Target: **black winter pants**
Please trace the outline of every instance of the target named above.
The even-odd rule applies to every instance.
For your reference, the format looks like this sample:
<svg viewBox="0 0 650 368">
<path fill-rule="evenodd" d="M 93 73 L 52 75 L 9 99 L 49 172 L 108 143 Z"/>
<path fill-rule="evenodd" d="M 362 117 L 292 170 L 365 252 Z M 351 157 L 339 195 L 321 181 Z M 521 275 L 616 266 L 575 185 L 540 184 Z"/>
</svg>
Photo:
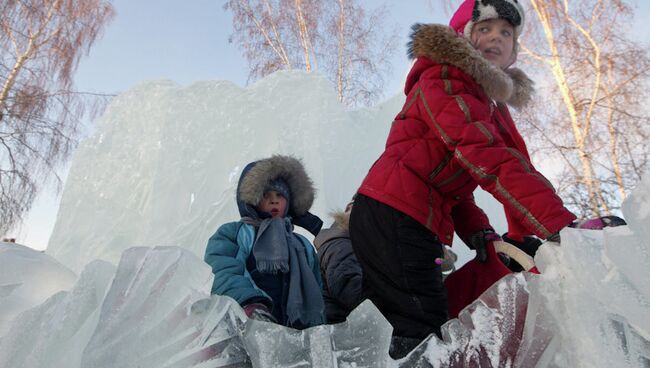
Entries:
<svg viewBox="0 0 650 368">
<path fill-rule="evenodd" d="M 409 216 L 389 206 L 363 195 L 357 195 L 350 217 L 350 234 L 353 248 L 363 270 L 363 296 L 374 303 L 395 329 L 393 335 L 423 339 L 433 332 L 440 337 L 440 328 L 448 319 L 446 292 L 443 285 L 441 267 L 435 263 L 435 258 L 443 258 L 442 246 L 435 235 L 421 224 Z"/>
</svg>

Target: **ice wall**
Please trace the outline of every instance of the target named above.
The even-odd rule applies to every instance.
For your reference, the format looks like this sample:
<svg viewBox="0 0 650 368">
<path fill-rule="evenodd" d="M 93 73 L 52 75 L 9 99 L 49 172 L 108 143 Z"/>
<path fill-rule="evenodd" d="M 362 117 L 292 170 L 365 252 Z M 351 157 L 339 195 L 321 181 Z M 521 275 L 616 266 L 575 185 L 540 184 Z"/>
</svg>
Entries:
<svg viewBox="0 0 650 368">
<path fill-rule="evenodd" d="M 544 281 L 537 292 L 542 295 L 549 310 L 559 323 L 556 333 L 562 346 L 561 353 L 553 359 L 557 366 L 612 367 L 650 367 L 650 252 L 650 180 L 647 176 L 622 205 L 623 214 L 630 226 L 605 229 L 601 231 L 582 231 L 574 229 L 567 229 L 561 232 L 563 246 L 557 247 L 549 246 L 541 248 L 535 260 L 544 275 Z"/>
<path fill-rule="evenodd" d="M 649 367 L 650 357 L 647 316 L 650 311 L 643 273 L 650 265 L 648 243 L 638 242 L 635 226 L 603 231 L 576 231 L 564 232 L 563 245 L 545 244 L 537 259 L 542 275 L 525 273 L 506 276 L 442 328 L 443 341 L 432 335 L 402 360 L 394 361 L 388 355 L 391 327 L 369 300 L 364 302 L 341 324 L 318 326 L 301 332 L 270 323 L 246 319 L 242 310 L 231 298 L 208 295 L 212 275 L 209 267 L 191 252 L 178 247 L 130 248 L 124 252 L 117 268 L 104 261 L 94 261 L 87 265 L 72 289 L 56 293 L 43 303 L 17 316 L 6 334 L 0 336 L 0 367 L 48 368 L 55 367 L 161 367 L 165 368 L 272 367 L 405 367 Z M 622 273 L 637 274 L 625 263 L 613 262 L 614 254 L 628 260 L 631 254 L 641 255 L 635 265 L 644 267 L 639 278 L 620 277 Z M 640 218 L 636 225 L 650 226 L 650 218 Z M 625 245 L 627 250 L 610 252 L 616 244 Z M 38 261 L 33 268 L 48 267 Z M 590 261 L 579 264 L 574 261 L 583 258 Z M 643 195 L 650 194 L 648 182 Z M 599 277 L 606 268 L 607 278 Z"/>
<path fill-rule="evenodd" d="M 330 82 L 317 75 L 297 72 L 278 72 L 245 89 L 224 81 L 199 82 L 185 88 L 166 81 L 145 83 L 115 98 L 97 125 L 94 135 L 82 143 L 75 154 L 63 194 L 55 226 L 46 252 L 77 272 L 90 261 L 99 258 L 116 264 L 123 250 L 132 245 L 179 245 L 202 257 L 208 239 L 223 222 L 239 219 L 234 199 L 235 189 L 241 170 L 248 162 L 277 153 L 294 155 L 302 159 L 318 190 L 313 212 L 319 214 L 327 222 L 327 212 L 345 206 L 370 166 L 382 150 L 391 121 L 401 108 L 403 97 L 396 97 L 375 108 L 349 112 L 339 103 Z"/>
<path fill-rule="evenodd" d="M 211 270 L 203 261 L 188 251 L 177 247 L 161 247 L 155 248 L 133 247 L 124 252 L 117 268 L 104 261 L 94 261 L 86 266 L 72 289 L 55 294 L 40 305 L 25 312 L 15 319 L 7 333 L 0 337 L 0 367 L 44 368 L 113 367 L 224 367 L 250 366 L 250 360 L 242 345 L 239 332 L 246 316 L 232 299 L 221 298 L 205 303 L 212 280 Z"/>
<path fill-rule="evenodd" d="M 0 337 L 6 333 L 10 323 L 15 316 L 24 311 L 40 304 L 53 294 L 71 287 L 77 279 L 75 274 L 50 256 L 19 244 L 0 242 Z"/>
<path fill-rule="evenodd" d="M 80 367 L 81 357 L 85 347 L 96 328 L 99 315 L 99 308 L 102 304 L 107 289 L 115 272 L 115 266 L 103 261 L 93 261 L 84 268 L 74 286 L 50 296 L 46 301 L 15 317 L 7 331 L 0 336 L 0 367 L 20 367 L 25 368 L 48 367 Z M 40 283 L 35 283 L 30 286 L 35 289 L 40 288 Z M 43 263 L 34 263 L 34 268 L 41 268 Z"/>
</svg>

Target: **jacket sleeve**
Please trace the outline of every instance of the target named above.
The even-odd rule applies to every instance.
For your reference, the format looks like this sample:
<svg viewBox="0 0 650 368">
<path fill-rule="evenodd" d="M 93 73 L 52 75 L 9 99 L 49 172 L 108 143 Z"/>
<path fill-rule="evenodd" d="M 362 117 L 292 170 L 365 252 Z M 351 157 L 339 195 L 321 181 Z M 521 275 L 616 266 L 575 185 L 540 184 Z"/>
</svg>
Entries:
<svg viewBox="0 0 650 368">
<path fill-rule="evenodd" d="M 260 289 L 256 286 L 246 268 L 246 260 L 250 252 L 253 240 L 253 234 L 242 229 L 243 224 L 239 222 L 231 222 L 221 226 L 213 236 L 209 239 L 205 254 L 204 261 L 210 265 L 215 276 L 210 294 L 226 295 L 234 299 L 242 306 L 252 300 L 265 302 L 271 306 L 271 299 Z"/>
<path fill-rule="evenodd" d="M 490 193 L 504 205 L 505 210 L 529 231 L 541 238 L 547 238 L 571 222 L 576 217 L 563 206 L 562 200 L 556 195 L 554 190 L 519 152 L 505 144 L 491 120 L 492 109 L 489 104 L 481 101 L 470 92 L 465 84 L 458 80 L 446 80 L 442 79 L 430 79 L 422 81 L 420 107 L 427 122 L 447 147 L 454 155 L 454 160 L 470 174 L 482 188 Z"/>
<path fill-rule="evenodd" d="M 349 238 L 337 238 L 329 241 L 323 245 L 324 250 L 321 255 L 321 267 L 327 281 L 326 285 L 329 295 L 342 305 L 351 310 L 360 304 L 362 300 L 362 269 L 353 251 Z"/>
<path fill-rule="evenodd" d="M 482 230 L 490 229 L 494 230 L 490 223 L 488 218 L 484 211 L 476 205 L 473 194 L 471 194 L 464 198 L 456 205 L 452 209 L 451 213 L 454 223 L 455 231 L 462 240 L 467 243 L 466 239 L 471 235 Z"/>
</svg>

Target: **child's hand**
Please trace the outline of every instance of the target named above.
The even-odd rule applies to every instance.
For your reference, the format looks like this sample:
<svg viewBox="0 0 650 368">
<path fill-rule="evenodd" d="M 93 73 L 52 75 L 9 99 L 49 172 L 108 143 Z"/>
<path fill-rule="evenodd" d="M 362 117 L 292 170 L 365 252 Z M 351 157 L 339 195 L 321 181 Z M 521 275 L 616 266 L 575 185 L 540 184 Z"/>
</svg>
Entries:
<svg viewBox="0 0 650 368">
<path fill-rule="evenodd" d="M 580 229 L 584 229 L 601 230 L 606 227 L 614 227 L 618 226 L 627 225 L 627 223 L 622 218 L 615 216 L 604 216 L 602 217 L 594 218 L 577 221 L 569 225 L 571 227 Z"/>
<path fill-rule="evenodd" d="M 315 236 L 317 236 L 323 225 L 323 221 L 317 216 L 307 211 L 304 215 L 294 216 L 292 221 L 294 225 L 302 227 L 308 231 Z"/>
<path fill-rule="evenodd" d="M 522 241 L 517 241 L 512 239 L 508 237 L 508 232 L 502 235 L 503 241 L 507 242 L 513 245 L 522 250 L 532 257 L 534 257 L 538 248 L 543 243 L 539 238 L 532 236 L 524 236 Z"/>
<path fill-rule="evenodd" d="M 246 314 L 249 318 L 267 322 L 277 323 L 276 319 L 275 319 L 266 305 L 259 303 L 252 303 L 244 306 L 244 310 Z"/>
<path fill-rule="evenodd" d="M 580 229 L 598 230 L 602 230 L 606 227 L 614 227 L 618 226 L 627 225 L 626 221 L 620 217 L 614 216 L 603 216 L 601 217 L 593 218 L 576 221 L 568 225 L 568 227 Z M 558 232 L 549 237 L 547 240 L 559 243 L 562 241 Z"/>
<path fill-rule="evenodd" d="M 501 240 L 501 237 L 491 229 L 485 229 L 472 234 L 465 242 L 472 249 L 476 250 L 476 259 L 480 262 L 487 262 L 487 245 L 491 242 Z"/>
</svg>

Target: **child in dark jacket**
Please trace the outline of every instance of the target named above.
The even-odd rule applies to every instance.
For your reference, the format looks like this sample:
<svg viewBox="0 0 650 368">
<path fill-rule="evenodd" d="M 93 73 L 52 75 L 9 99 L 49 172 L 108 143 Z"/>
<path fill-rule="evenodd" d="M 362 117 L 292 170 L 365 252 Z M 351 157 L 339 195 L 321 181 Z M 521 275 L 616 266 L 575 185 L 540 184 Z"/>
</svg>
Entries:
<svg viewBox="0 0 650 368">
<path fill-rule="evenodd" d="M 354 254 L 349 233 L 349 217 L 353 204 L 352 200 L 346 207 L 345 211 L 337 212 L 333 214 L 335 221 L 330 228 L 322 230 L 315 239 L 314 244 L 319 254 L 321 276 L 323 280 L 323 296 L 325 303 L 327 322 L 331 324 L 345 321 L 350 312 L 360 304 L 363 300 L 361 293 L 362 287 L 362 272 L 361 267 Z"/>
<path fill-rule="evenodd" d="M 310 242 L 301 235 L 293 232 L 293 225 L 301 226 L 316 235 L 322 226 L 322 220 L 308 212 L 313 202 L 315 193 L 313 185 L 300 161 L 292 157 L 277 155 L 248 164 L 243 170 L 238 184 L 236 197 L 241 219 L 221 226 L 208 242 L 204 259 L 211 267 L 215 275 L 211 293 L 228 296 L 234 299 L 242 306 L 249 317 L 275 322 L 290 327 L 301 329 L 325 323 L 321 280 L 316 252 Z"/>
<path fill-rule="evenodd" d="M 349 232 L 349 218 L 354 202 L 354 198 L 347 205 L 345 210 L 333 213 L 334 222 L 330 228 L 322 230 L 314 240 L 314 244 L 319 254 L 321 274 L 323 282 L 323 296 L 325 303 L 327 322 L 331 324 L 344 322 L 349 314 L 364 300 L 362 293 L 362 269 L 354 253 Z M 446 246 L 443 252 L 445 257 L 433 261 L 441 265 L 442 272 L 450 272 L 455 269 L 454 264 L 457 259 L 457 255 Z"/>
</svg>

